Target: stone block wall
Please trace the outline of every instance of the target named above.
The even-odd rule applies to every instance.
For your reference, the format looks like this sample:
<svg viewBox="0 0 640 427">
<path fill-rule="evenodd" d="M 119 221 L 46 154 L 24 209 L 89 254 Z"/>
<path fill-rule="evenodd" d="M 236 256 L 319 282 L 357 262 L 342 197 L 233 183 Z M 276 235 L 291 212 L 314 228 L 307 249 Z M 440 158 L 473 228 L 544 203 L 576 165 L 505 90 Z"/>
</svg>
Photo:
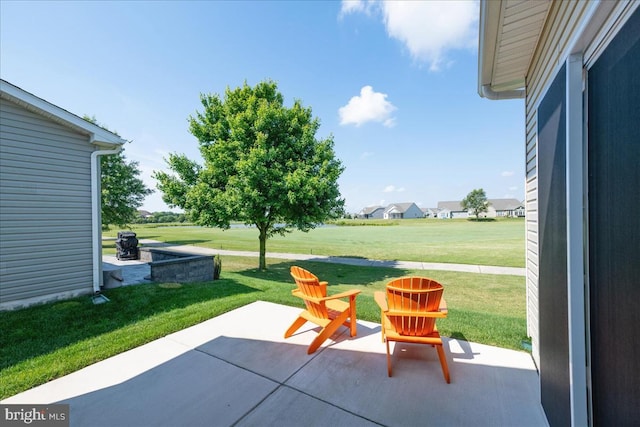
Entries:
<svg viewBox="0 0 640 427">
<path fill-rule="evenodd" d="M 149 263 L 151 270 L 151 280 L 155 282 L 189 282 L 214 281 L 214 268 L 213 255 L 195 255 L 152 248 L 141 248 L 140 253 L 140 259 Z"/>
</svg>

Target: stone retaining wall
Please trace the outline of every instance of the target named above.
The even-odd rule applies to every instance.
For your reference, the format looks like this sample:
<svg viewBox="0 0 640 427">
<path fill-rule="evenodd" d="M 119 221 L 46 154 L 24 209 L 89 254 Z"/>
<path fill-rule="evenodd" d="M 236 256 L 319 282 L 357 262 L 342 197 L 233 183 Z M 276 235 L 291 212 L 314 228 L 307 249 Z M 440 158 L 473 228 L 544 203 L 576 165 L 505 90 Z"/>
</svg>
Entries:
<svg viewBox="0 0 640 427">
<path fill-rule="evenodd" d="M 191 282 L 214 281 L 214 268 L 213 255 L 197 255 L 154 248 L 140 248 L 140 260 L 149 263 L 151 272 L 151 280 L 155 282 Z"/>
</svg>

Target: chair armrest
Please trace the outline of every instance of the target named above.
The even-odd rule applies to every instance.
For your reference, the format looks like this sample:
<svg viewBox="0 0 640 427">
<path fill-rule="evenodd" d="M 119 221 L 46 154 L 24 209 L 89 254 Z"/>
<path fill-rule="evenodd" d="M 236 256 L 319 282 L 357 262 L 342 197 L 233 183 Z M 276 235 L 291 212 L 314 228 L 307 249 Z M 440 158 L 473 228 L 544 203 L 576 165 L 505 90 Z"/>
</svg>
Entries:
<svg viewBox="0 0 640 427">
<path fill-rule="evenodd" d="M 441 298 L 441 300 L 439 306 L 439 310 L 440 312 L 445 314 L 445 316 L 448 312 L 448 310 L 446 302 L 444 298 Z"/>
<path fill-rule="evenodd" d="M 353 298 L 361 292 L 361 290 L 352 290 L 333 295 L 319 298 L 310 296 L 304 294 L 298 289 L 292 290 L 292 295 L 300 298 L 306 300 L 316 303 L 321 303 L 325 301 L 336 299 L 344 298 L 348 297 Z"/>
<path fill-rule="evenodd" d="M 323 301 L 337 299 L 345 298 L 348 297 L 352 298 L 361 293 L 361 290 L 353 289 L 355 290 L 351 290 L 332 295 L 321 298 L 318 300 Z"/>
<path fill-rule="evenodd" d="M 387 302 L 385 293 L 380 291 L 376 291 L 375 293 L 374 291 L 374 299 L 383 312 L 387 312 L 389 310 Z"/>
</svg>

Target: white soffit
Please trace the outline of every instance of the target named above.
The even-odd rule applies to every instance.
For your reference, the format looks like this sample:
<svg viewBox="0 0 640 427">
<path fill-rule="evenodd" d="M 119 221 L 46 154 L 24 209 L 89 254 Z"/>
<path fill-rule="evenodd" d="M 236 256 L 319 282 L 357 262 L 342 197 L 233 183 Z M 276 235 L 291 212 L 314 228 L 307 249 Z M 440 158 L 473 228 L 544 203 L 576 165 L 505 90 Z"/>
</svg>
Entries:
<svg viewBox="0 0 640 427">
<path fill-rule="evenodd" d="M 493 91 L 498 92 L 521 89 L 525 87 L 527 71 L 545 22 L 548 11 L 551 5 L 551 0 L 485 0 L 481 6 L 480 45 L 480 86 L 488 85 Z"/>
</svg>

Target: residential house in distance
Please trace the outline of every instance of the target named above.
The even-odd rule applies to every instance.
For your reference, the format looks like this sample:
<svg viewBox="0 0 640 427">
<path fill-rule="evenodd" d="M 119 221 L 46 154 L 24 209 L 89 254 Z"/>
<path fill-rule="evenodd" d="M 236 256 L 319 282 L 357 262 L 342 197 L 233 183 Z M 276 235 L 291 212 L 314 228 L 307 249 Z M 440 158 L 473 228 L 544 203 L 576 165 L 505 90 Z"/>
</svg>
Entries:
<svg viewBox="0 0 640 427">
<path fill-rule="evenodd" d="M 424 212 L 414 203 L 410 202 L 408 203 L 398 203 L 389 205 L 384 211 L 383 215 L 384 219 L 405 219 L 420 218 L 424 218 Z"/>
<path fill-rule="evenodd" d="M 441 202 L 438 202 L 438 219 L 447 219 L 468 218 L 469 216 L 467 211 L 461 207 L 461 201 L 445 201 Z"/>
<path fill-rule="evenodd" d="M 145 210 L 138 210 L 137 212 L 139 217 L 142 218 L 149 218 L 153 216 L 154 215 L 150 212 Z"/>
<path fill-rule="evenodd" d="M 499 217 L 525 217 L 524 208 L 524 203 L 516 199 L 488 199 L 489 205 L 488 211 L 486 217 L 492 218 Z"/>
<path fill-rule="evenodd" d="M 438 219 L 449 219 L 451 214 L 451 211 L 445 208 L 443 209 L 438 209 L 437 216 Z"/>
<path fill-rule="evenodd" d="M 526 215 L 526 208 L 524 202 L 523 202 L 512 212 L 514 212 L 514 216 L 520 218 L 524 218 Z"/>
<path fill-rule="evenodd" d="M 0 233 L 0 311 L 43 302 L 99 292 L 102 279 L 102 266 L 99 156 L 116 153 L 126 141 L 118 136 L 32 94 L 4 80 L 0 80 Z"/>
<path fill-rule="evenodd" d="M 532 340 L 532 354 L 539 368 L 541 405 L 551 426 L 637 425 L 640 418 L 640 358 L 638 354 L 640 339 L 640 222 L 637 214 L 640 210 L 639 172 L 640 148 L 640 1 L 546 1 L 480 0 L 478 90 L 481 96 L 492 100 L 524 98 L 525 139 L 522 143 L 525 165 L 527 331 Z M 504 120 L 497 115 L 487 126 L 501 126 Z"/>
<path fill-rule="evenodd" d="M 425 218 L 437 218 L 438 216 L 438 208 L 421 208 Z"/>
<path fill-rule="evenodd" d="M 377 206 L 371 206 L 363 208 L 357 215 L 358 218 L 365 219 L 382 219 L 385 209 L 383 206 L 375 205 Z"/>
<path fill-rule="evenodd" d="M 487 199 L 489 206 L 487 212 L 481 215 L 484 217 L 489 218 L 504 217 L 525 217 L 524 204 L 516 199 Z M 438 210 L 437 217 L 441 219 L 465 218 L 469 218 L 468 212 L 462 208 L 461 201 L 446 201 L 438 203 Z"/>
</svg>

